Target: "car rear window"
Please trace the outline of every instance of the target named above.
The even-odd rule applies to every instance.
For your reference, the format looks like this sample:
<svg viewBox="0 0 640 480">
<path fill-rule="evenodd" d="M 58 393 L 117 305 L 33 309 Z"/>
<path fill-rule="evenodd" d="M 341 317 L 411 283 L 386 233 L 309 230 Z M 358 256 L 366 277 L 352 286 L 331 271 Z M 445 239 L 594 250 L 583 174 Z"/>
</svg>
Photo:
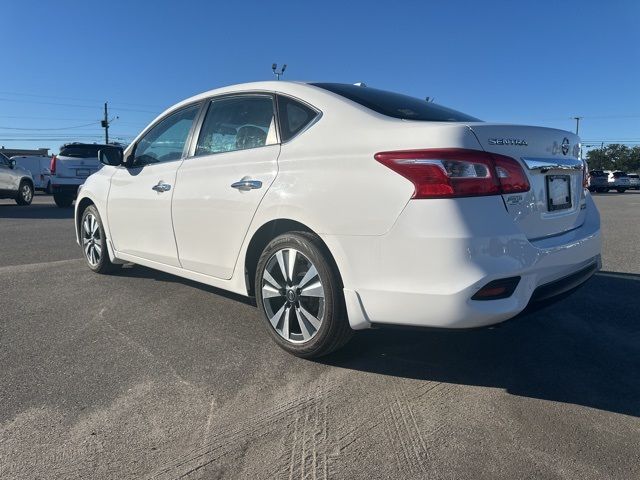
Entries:
<svg viewBox="0 0 640 480">
<path fill-rule="evenodd" d="M 597 170 L 593 170 L 589 172 L 590 175 L 594 177 L 602 177 L 606 176 L 605 172 L 603 171 Z"/>
<path fill-rule="evenodd" d="M 79 158 L 98 158 L 98 151 L 103 145 L 69 145 L 63 147 L 58 155 Z"/>
<path fill-rule="evenodd" d="M 640 178 L 640 176 L 637 174 L 628 174 L 628 177 L 631 178 Z"/>
<path fill-rule="evenodd" d="M 624 172 L 613 172 L 613 174 L 614 178 L 618 178 L 627 177 L 627 174 Z"/>
<path fill-rule="evenodd" d="M 355 85 L 334 83 L 313 83 L 312 85 L 319 87 L 344 97 L 376 112 L 390 117 L 408 120 L 443 122 L 474 122 L 481 121 L 476 118 L 458 111 L 421 99 L 405 95 L 368 87 Z"/>
</svg>

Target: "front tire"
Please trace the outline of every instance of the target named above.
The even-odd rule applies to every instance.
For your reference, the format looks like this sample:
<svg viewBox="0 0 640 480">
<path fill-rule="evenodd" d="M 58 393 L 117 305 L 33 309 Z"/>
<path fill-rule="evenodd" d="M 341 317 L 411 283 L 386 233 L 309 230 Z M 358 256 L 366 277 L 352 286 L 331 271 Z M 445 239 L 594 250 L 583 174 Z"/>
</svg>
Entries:
<svg viewBox="0 0 640 480">
<path fill-rule="evenodd" d="M 72 196 L 65 194 L 58 193 L 54 193 L 53 197 L 55 202 L 58 207 L 63 208 L 70 208 L 74 200 L 73 196 Z"/>
<path fill-rule="evenodd" d="M 15 199 L 16 203 L 21 206 L 26 206 L 31 204 L 33 198 L 34 192 L 33 186 L 27 181 L 22 181 L 19 186 L 18 193 L 17 197 Z"/>
<path fill-rule="evenodd" d="M 291 354 L 304 358 L 313 358 L 328 354 L 346 344 L 353 333 L 348 323 L 342 289 L 342 284 L 336 267 L 327 249 L 317 236 L 304 232 L 291 232 L 279 236 L 270 242 L 264 250 L 258 262 L 255 281 L 257 305 L 261 312 L 268 332 L 279 346 Z"/>
<path fill-rule="evenodd" d="M 80 238 L 85 260 L 89 268 L 93 271 L 100 274 L 106 274 L 111 272 L 116 269 L 116 265 L 112 263 L 109 257 L 105 232 L 100 216 L 95 206 L 91 205 L 84 210 L 81 220 L 80 227 Z"/>
</svg>

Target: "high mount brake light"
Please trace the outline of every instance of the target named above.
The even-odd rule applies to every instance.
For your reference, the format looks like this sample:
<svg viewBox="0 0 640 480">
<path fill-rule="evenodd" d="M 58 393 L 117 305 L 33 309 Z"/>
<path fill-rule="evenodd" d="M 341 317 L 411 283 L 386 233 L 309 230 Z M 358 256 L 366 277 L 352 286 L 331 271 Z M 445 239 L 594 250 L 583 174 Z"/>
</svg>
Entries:
<svg viewBox="0 0 640 480">
<path fill-rule="evenodd" d="M 376 160 L 411 181 L 415 188 L 413 199 L 462 197 L 494 195 L 525 192 L 531 189 L 528 180 L 520 164 L 513 158 L 477 150 L 450 148 L 452 149 L 435 149 L 382 152 L 375 154 Z"/>
</svg>

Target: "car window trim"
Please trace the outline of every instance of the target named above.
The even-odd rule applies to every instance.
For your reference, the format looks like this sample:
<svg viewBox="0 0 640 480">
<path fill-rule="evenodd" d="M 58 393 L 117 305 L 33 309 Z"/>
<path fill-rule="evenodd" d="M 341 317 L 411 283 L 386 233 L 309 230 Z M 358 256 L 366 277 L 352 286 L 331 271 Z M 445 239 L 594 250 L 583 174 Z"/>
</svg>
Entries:
<svg viewBox="0 0 640 480">
<path fill-rule="evenodd" d="M 280 144 L 285 145 L 292 141 L 300 135 L 309 129 L 319 121 L 323 115 L 322 111 L 313 105 L 299 98 L 292 95 L 287 94 L 278 92 L 276 95 L 276 103 L 277 101 L 277 97 L 282 96 L 292 100 L 299 103 L 316 112 L 316 114 L 313 119 L 309 122 L 300 130 L 287 140 Z M 280 130 L 281 122 L 280 120 L 278 104 L 276 104 L 276 113 L 278 122 L 278 130 Z"/>
<path fill-rule="evenodd" d="M 185 160 L 187 152 L 192 140 L 196 124 L 199 120 L 204 106 L 207 103 L 201 99 L 185 105 L 177 109 L 171 111 L 146 128 L 139 136 L 137 140 L 132 146 L 131 152 L 123 165 L 126 168 L 144 168 L 154 165 L 165 164 Z M 195 116 L 186 139 L 182 152 L 181 157 L 173 160 L 140 166 L 134 166 L 135 154 L 138 144 L 152 129 L 171 116 L 179 112 L 198 105 L 199 109 Z"/>
<path fill-rule="evenodd" d="M 276 92 L 270 91 L 257 91 L 229 92 L 211 96 L 206 98 L 201 109 L 200 115 L 197 119 L 197 130 L 194 130 L 187 153 L 184 159 L 191 159 L 226 153 L 236 152 L 241 150 L 232 150 L 228 152 L 222 152 L 212 153 L 207 155 L 195 156 L 195 152 L 197 147 L 197 143 L 208 111 L 214 101 L 222 100 L 228 98 L 254 96 L 267 96 L 271 98 L 272 102 L 272 110 L 274 115 L 276 132 L 276 142 L 269 145 L 265 145 L 242 150 L 251 150 L 281 144 L 281 138 L 279 128 L 279 123 L 277 113 Z"/>
</svg>

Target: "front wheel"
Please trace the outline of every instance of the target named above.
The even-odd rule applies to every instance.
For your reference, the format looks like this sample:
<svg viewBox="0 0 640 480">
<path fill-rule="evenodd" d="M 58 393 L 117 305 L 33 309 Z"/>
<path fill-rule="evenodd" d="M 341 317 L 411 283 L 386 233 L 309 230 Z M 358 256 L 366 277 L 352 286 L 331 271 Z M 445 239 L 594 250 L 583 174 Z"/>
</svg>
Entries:
<svg viewBox="0 0 640 480">
<path fill-rule="evenodd" d="M 80 237 L 85 259 L 90 269 L 97 273 L 104 274 L 112 271 L 117 267 L 110 261 L 105 233 L 100 216 L 95 206 L 91 205 L 84 210 L 81 220 L 80 229 Z"/>
<path fill-rule="evenodd" d="M 266 328 L 279 346 L 291 354 L 305 358 L 313 358 L 328 354 L 344 345 L 352 335 L 352 331 L 349 327 L 339 274 L 326 248 L 317 236 L 304 232 L 291 232 L 277 237 L 266 246 L 259 260 L 256 273 L 255 286 L 258 307 L 261 310 Z"/>
<path fill-rule="evenodd" d="M 33 186 L 27 181 L 22 181 L 19 186 L 18 194 L 15 200 L 18 205 L 23 206 L 30 205 L 32 201 L 34 192 Z"/>
<path fill-rule="evenodd" d="M 63 208 L 67 208 L 71 206 L 74 200 L 73 196 L 65 194 L 56 193 L 53 195 L 55 203 L 58 207 Z"/>
</svg>

